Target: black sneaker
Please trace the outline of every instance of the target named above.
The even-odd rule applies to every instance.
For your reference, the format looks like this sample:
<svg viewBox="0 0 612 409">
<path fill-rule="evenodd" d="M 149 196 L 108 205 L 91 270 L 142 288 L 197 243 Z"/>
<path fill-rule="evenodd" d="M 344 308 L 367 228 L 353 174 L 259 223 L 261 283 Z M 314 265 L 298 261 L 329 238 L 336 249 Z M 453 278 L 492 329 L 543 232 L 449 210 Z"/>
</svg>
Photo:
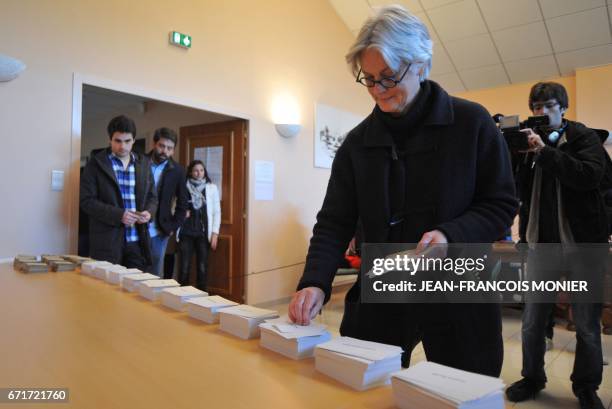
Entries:
<svg viewBox="0 0 612 409">
<path fill-rule="evenodd" d="M 590 389 L 586 389 L 578 393 L 577 395 L 581 409 L 605 409 L 602 402 L 594 390 Z"/>
<path fill-rule="evenodd" d="M 538 392 L 545 388 L 545 382 L 540 382 L 534 381 L 528 378 L 524 378 L 509 386 L 506 390 L 506 395 L 510 401 L 516 402 L 520 402 L 529 399 L 535 399 Z"/>
</svg>

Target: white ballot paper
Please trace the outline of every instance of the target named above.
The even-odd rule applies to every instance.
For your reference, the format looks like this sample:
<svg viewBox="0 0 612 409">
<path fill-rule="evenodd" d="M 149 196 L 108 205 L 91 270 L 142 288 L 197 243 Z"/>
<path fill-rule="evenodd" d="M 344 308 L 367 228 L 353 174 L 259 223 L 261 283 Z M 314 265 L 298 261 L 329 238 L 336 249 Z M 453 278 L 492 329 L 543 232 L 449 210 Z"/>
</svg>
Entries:
<svg viewBox="0 0 612 409">
<path fill-rule="evenodd" d="M 387 255 L 383 260 L 381 265 L 373 266 L 366 274 L 368 278 L 375 278 L 391 271 L 397 271 L 398 267 L 395 261 L 400 258 L 403 270 L 413 275 L 417 272 L 426 270 L 425 267 L 428 259 L 444 258 L 446 251 L 442 246 L 431 246 L 418 253 L 413 249 Z"/>
<path fill-rule="evenodd" d="M 94 268 L 93 273 L 93 277 L 97 278 L 98 279 L 106 281 L 108 276 L 109 271 L 119 269 L 126 269 L 126 267 L 116 264 L 99 264 Z"/>
<path fill-rule="evenodd" d="M 305 337 L 318 336 L 326 332 L 326 327 L 325 325 L 312 322 L 309 326 L 304 326 L 293 323 L 288 317 L 287 314 L 281 317 L 273 319 L 267 319 L 264 323 L 260 324 L 260 327 L 269 329 L 275 332 L 280 336 L 286 339 L 293 339 Z"/>
<path fill-rule="evenodd" d="M 276 319 L 267 320 L 260 325 L 261 334 L 260 345 L 275 352 L 279 353 L 292 359 L 301 359 L 313 356 L 315 345 L 331 340 L 331 334 L 326 330 L 326 326 L 321 324 L 313 323 L 307 326 L 303 326 L 292 323 L 286 315 Z"/>
<path fill-rule="evenodd" d="M 392 375 L 392 384 L 396 404 L 403 409 L 413 409 L 425 407 L 430 408 L 450 408 L 473 409 L 477 408 L 490 409 L 504 409 L 503 389 L 505 385 L 501 379 L 469 372 L 430 362 L 420 362 L 415 365 Z"/>
<path fill-rule="evenodd" d="M 245 339 L 250 339 L 259 337 L 260 333 L 259 324 L 266 319 L 274 318 L 279 316 L 277 311 L 259 308 L 247 305 L 239 305 L 231 307 L 225 308 L 220 311 L 220 329 L 238 337 Z"/>
<path fill-rule="evenodd" d="M 173 287 L 162 289 L 160 298 L 161 303 L 169 308 L 179 311 L 183 311 L 186 306 L 187 300 L 199 297 L 204 297 L 208 296 L 208 293 L 192 286 L 184 286 L 182 287 Z"/>
<path fill-rule="evenodd" d="M 135 292 L 137 289 L 136 284 L 143 281 L 154 280 L 159 280 L 159 277 L 150 273 L 138 273 L 134 274 L 129 274 L 121 276 L 120 281 L 121 288 L 130 292 Z"/>
<path fill-rule="evenodd" d="M 94 271 L 97 266 L 100 266 L 105 265 L 109 266 L 113 265 L 112 263 L 105 261 L 99 261 L 95 260 L 97 261 L 90 261 L 84 262 L 81 266 L 81 273 L 85 275 L 92 276 L 94 275 Z"/>
<path fill-rule="evenodd" d="M 150 300 L 155 301 L 159 299 L 161 294 L 162 290 L 171 287 L 179 287 L 180 285 L 176 280 L 170 279 L 161 279 L 157 280 L 149 280 L 143 281 L 138 284 L 138 289 L 141 296 Z"/>
<path fill-rule="evenodd" d="M 402 349 L 396 346 L 373 342 L 347 337 L 340 337 L 315 346 L 315 366 L 317 370 L 357 390 L 363 390 L 389 383 L 391 373 L 398 371 L 401 367 L 401 357 Z"/>
<path fill-rule="evenodd" d="M 109 270 L 107 274 L 107 282 L 111 284 L 116 284 L 116 285 L 120 284 L 122 276 L 130 274 L 138 274 L 143 272 L 139 269 L 133 268 L 128 269 L 124 267 L 114 268 Z"/>
<path fill-rule="evenodd" d="M 222 309 L 239 305 L 237 303 L 217 295 L 214 296 L 193 298 L 186 301 L 187 307 L 188 315 L 193 318 L 203 321 L 210 324 L 219 323 L 219 311 Z"/>
</svg>

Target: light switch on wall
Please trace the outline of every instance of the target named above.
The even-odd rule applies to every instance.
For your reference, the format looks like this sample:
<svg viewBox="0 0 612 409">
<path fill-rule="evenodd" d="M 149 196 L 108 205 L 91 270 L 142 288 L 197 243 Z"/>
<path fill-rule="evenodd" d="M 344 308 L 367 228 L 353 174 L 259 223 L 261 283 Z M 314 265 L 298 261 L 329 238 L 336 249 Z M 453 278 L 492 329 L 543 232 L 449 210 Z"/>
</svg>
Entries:
<svg viewBox="0 0 612 409">
<path fill-rule="evenodd" d="M 52 191 L 62 191 L 64 187 L 64 171 L 60 170 L 52 170 L 51 187 Z"/>
</svg>

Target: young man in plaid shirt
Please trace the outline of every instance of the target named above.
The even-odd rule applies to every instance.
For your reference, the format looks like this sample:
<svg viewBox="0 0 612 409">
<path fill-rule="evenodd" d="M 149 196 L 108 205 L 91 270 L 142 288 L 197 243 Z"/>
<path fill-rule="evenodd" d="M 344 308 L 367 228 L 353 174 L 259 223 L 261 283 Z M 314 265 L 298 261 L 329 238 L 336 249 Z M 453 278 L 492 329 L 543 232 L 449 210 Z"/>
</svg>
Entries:
<svg viewBox="0 0 612 409">
<path fill-rule="evenodd" d="M 80 192 L 80 207 L 89 216 L 90 256 L 98 260 L 104 260 L 130 268 L 149 269 L 151 262 L 150 240 L 147 227 L 157 207 L 157 198 L 148 158 L 131 151 L 137 134 L 134 121 L 124 115 L 111 119 L 107 129 L 110 140 L 110 147 L 94 155 L 87 164 L 81 177 Z"/>
</svg>

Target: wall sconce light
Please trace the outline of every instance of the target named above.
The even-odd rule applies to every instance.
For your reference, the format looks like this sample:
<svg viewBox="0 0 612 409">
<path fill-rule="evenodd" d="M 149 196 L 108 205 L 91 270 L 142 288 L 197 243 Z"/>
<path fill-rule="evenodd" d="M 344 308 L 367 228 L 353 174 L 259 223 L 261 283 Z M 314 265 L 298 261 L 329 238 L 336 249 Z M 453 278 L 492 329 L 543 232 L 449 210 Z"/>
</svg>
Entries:
<svg viewBox="0 0 612 409">
<path fill-rule="evenodd" d="M 293 96 L 286 94 L 280 94 L 282 95 L 277 95 L 272 104 L 272 117 L 275 128 L 279 135 L 286 138 L 291 138 L 297 135 L 301 129 L 299 114 L 299 107 L 296 100 Z"/>
<path fill-rule="evenodd" d="M 299 132 L 301 129 L 301 125 L 299 124 L 275 124 L 275 128 L 278 133 L 282 136 L 286 138 L 290 138 L 296 136 Z"/>
<path fill-rule="evenodd" d="M 6 82 L 15 79 L 19 74 L 25 70 L 26 66 L 23 62 L 14 58 L 1 54 L 0 55 L 0 82 Z"/>
</svg>

